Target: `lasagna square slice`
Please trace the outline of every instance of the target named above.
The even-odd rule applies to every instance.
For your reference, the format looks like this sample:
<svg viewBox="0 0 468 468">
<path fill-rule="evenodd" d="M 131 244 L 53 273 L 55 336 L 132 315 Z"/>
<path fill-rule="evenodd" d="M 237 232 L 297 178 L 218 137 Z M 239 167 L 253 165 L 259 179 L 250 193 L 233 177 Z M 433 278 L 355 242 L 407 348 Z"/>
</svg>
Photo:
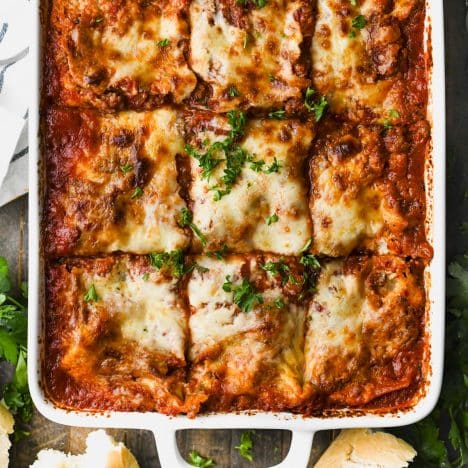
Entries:
<svg viewBox="0 0 468 468">
<path fill-rule="evenodd" d="M 307 67 L 303 59 L 302 48 L 308 47 L 312 33 L 313 23 L 311 3 L 305 0 L 269 0 L 261 6 L 254 6 L 252 2 L 237 2 L 225 0 L 194 0 L 190 6 L 191 35 L 190 64 L 192 68 L 208 87 L 210 91 L 199 96 L 195 92 L 194 99 L 208 100 L 209 107 L 221 112 L 240 107 L 254 107 L 267 108 L 283 106 L 288 99 L 301 98 L 303 90 L 310 84 Z"/>
<path fill-rule="evenodd" d="M 165 273 L 158 272 L 151 267 L 146 257 L 114 256 L 107 258 L 72 260 L 50 267 L 47 274 L 46 349 L 48 357 L 46 361 L 47 386 L 50 397 L 61 406 L 93 410 L 148 410 L 171 414 L 176 414 L 183 410 L 184 397 L 185 359 L 184 353 L 187 337 L 187 310 L 177 280 Z"/>
<path fill-rule="evenodd" d="M 241 113 L 230 113 L 228 117 L 204 113 L 196 113 L 189 116 L 188 131 L 191 173 L 192 182 L 189 191 L 193 207 L 193 220 L 206 237 L 205 250 L 216 250 L 227 244 L 232 252 L 259 250 L 288 255 L 298 253 L 311 236 L 311 225 L 307 204 L 307 185 L 303 169 L 313 134 L 312 124 L 291 120 L 252 119 L 245 124 Z M 230 138 L 235 129 L 239 130 L 236 137 Z"/>
<path fill-rule="evenodd" d="M 89 110 L 51 109 L 47 117 L 46 141 L 48 189 L 46 211 L 46 250 L 53 255 L 89 255 L 118 251 L 144 253 L 182 248 L 188 244 L 189 238 L 178 224 L 178 217 L 185 204 L 179 193 L 180 189 L 177 179 L 176 155 L 183 152 L 184 142 L 177 129 L 177 114 L 172 110 L 163 108 L 152 112 L 143 113 L 125 112 L 114 115 L 102 115 Z"/>
<path fill-rule="evenodd" d="M 390 256 L 350 257 L 345 260 L 331 260 L 324 265 L 319 276 L 316 293 L 309 306 L 305 347 L 305 378 L 311 394 L 322 393 L 330 405 L 360 406 L 388 393 L 403 389 L 415 389 L 421 374 L 424 312 L 425 308 L 425 298 L 422 262 Z"/>
<path fill-rule="evenodd" d="M 81 0 L 53 0 L 52 7 L 49 44 L 52 48 L 47 65 L 49 76 L 48 95 L 66 106 L 89 106 L 103 110 L 129 109 L 152 109 L 167 101 L 179 103 L 190 95 L 196 84 L 196 77 L 188 67 L 184 56 L 187 52 L 189 31 L 185 19 L 186 2 L 165 0 L 156 2 L 147 1 Z"/>
<path fill-rule="evenodd" d="M 327 96 L 331 111 L 354 121 L 372 123 L 391 121 L 398 123 L 425 118 L 427 97 L 425 52 L 423 36 L 424 32 L 424 0 L 397 0 L 393 2 L 369 0 L 360 1 L 354 6 L 347 0 L 318 0 L 316 26 L 312 44 L 312 70 L 313 86 L 322 94 Z"/>
<path fill-rule="evenodd" d="M 350 125 L 328 119 L 322 127 L 314 148 L 310 165 L 311 187 L 310 207 L 313 224 L 313 252 L 334 257 L 345 256 L 355 249 L 364 249 L 381 254 L 391 254 L 429 259 L 433 253 L 425 237 L 425 210 L 424 167 L 429 132 L 427 123 L 423 120 L 408 127 L 397 126 L 387 129 L 378 126 Z"/>
<path fill-rule="evenodd" d="M 302 387 L 304 329 L 305 307 L 299 299 L 304 289 L 302 278 L 304 273 L 301 265 L 292 258 L 281 258 L 270 256 L 242 256 L 236 255 L 220 260 L 208 257 L 197 257 L 197 262 L 208 270 L 195 270 L 188 282 L 188 298 L 190 309 L 189 325 L 191 340 L 189 351 L 190 366 L 189 391 L 192 408 L 187 407 L 188 414 L 199 411 L 200 403 L 205 410 L 225 411 L 249 409 L 280 410 L 295 406 L 301 401 Z M 283 265 L 275 275 L 273 265 Z"/>
</svg>

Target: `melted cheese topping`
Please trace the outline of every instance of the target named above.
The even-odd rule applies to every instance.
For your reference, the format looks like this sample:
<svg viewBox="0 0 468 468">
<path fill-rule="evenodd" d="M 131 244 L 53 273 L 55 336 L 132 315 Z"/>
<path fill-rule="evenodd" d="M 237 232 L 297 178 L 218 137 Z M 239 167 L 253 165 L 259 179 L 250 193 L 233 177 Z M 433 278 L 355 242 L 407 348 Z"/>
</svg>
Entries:
<svg viewBox="0 0 468 468">
<path fill-rule="evenodd" d="M 275 158 L 282 165 L 278 172 L 267 173 L 253 171 L 248 161 L 244 166 L 230 193 L 217 201 L 214 200 L 214 192 L 210 189 L 222 176 L 225 165 L 221 164 L 214 170 L 210 180 L 202 179 L 198 161 L 192 157 L 190 162 L 194 178 L 190 190 L 190 195 L 193 201 L 194 222 L 206 236 L 208 242 L 206 248 L 210 250 L 217 249 L 225 243 L 235 252 L 258 250 L 284 254 L 297 254 L 311 236 L 310 220 L 307 207 L 307 189 L 301 173 L 302 164 L 307 155 L 312 136 L 311 127 L 296 121 L 255 120 L 248 124 L 245 137 L 240 146 L 257 159 L 265 162 L 264 169 L 272 164 Z M 197 135 L 200 141 L 213 136 L 207 132 Z M 217 128 L 224 126 L 220 117 L 212 120 Z M 267 224 L 267 218 L 276 214 L 278 221 Z"/>
<path fill-rule="evenodd" d="M 104 275 L 92 270 L 73 270 L 72 274 L 82 292 L 81 297 L 94 285 L 98 300 L 83 303 L 88 315 L 99 317 L 103 320 L 92 320 L 79 325 L 76 334 L 78 342 L 86 341 L 86 337 L 90 337 L 95 343 L 99 341 L 97 334 L 103 333 L 102 326 L 106 322 L 106 329 L 117 329 L 123 343 L 129 341 L 152 352 L 174 357 L 183 362 L 185 358 L 184 354 L 187 324 L 186 316 L 176 289 L 176 281 L 165 278 L 155 271 L 147 272 L 147 276 L 137 268 L 132 269 L 132 265 L 122 261 L 115 264 L 110 271 Z"/>
<path fill-rule="evenodd" d="M 186 206 L 179 193 L 175 156 L 183 151 L 184 142 L 178 132 L 176 112 L 164 108 L 150 113 L 140 113 L 128 112 L 104 116 L 88 112 L 64 115 L 61 111 L 53 115 L 49 141 L 52 149 L 49 159 L 49 172 L 59 172 L 59 188 L 50 192 L 49 214 L 53 222 L 50 230 L 49 249 L 56 254 L 71 253 L 82 255 L 119 251 L 138 253 L 147 253 L 153 251 L 173 250 L 187 245 L 188 237 L 177 223 L 180 210 Z M 82 132 L 90 132 L 84 140 L 65 138 L 71 128 L 62 122 L 67 119 L 79 119 Z M 67 165 L 60 164 L 61 153 L 67 154 Z M 57 213 L 59 207 L 62 213 Z"/>
<path fill-rule="evenodd" d="M 253 408 L 272 403 L 273 395 L 279 396 L 280 400 L 287 401 L 288 405 L 297 404 L 302 393 L 301 380 L 304 317 L 304 308 L 289 302 L 283 293 L 281 287 L 259 286 L 256 281 L 255 286 L 263 298 L 263 304 L 256 304 L 250 312 L 243 312 L 233 301 L 233 293 L 224 291 L 222 287 L 228 274 L 234 286 L 241 283 L 246 269 L 251 269 L 249 280 L 253 282 L 259 268 L 254 258 L 234 256 L 222 261 L 200 256 L 196 261 L 210 270 L 206 272 L 194 271 L 188 285 L 188 298 L 192 311 L 189 322 L 192 343 L 190 349 L 190 358 L 193 363 L 192 384 L 198 392 L 204 392 L 208 395 L 216 391 L 217 381 L 223 382 L 223 394 L 228 398 L 233 398 L 243 395 L 258 396 L 258 400 L 253 403 Z M 286 307 L 280 310 L 273 305 L 276 298 L 283 298 Z"/>
<path fill-rule="evenodd" d="M 359 375 L 366 375 L 366 381 L 372 381 L 371 374 L 393 360 L 398 361 L 399 355 L 418 339 L 419 322 L 424 311 L 424 294 L 420 273 L 411 264 L 400 258 L 383 256 L 369 258 L 354 265 L 351 260 L 344 261 L 336 260 L 328 262 L 324 265 L 317 286 L 317 292 L 309 306 L 308 321 L 305 348 L 306 366 L 305 379 L 321 390 L 329 392 L 344 384 L 357 385 L 353 380 L 359 381 Z M 341 398 L 354 398 L 341 392 Z M 386 387 L 382 380 L 380 392 Z M 373 396 L 367 395 L 370 400 L 375 396 L 375 392 Z M 369 376 L 368 368 L 373 369 Z"/>
<path fill-rule="evenodd" d="M 347 255 L 358 247 L 369 249 L 380 254 L 397 253 L 405 249 L 403 241 L 412 235 L 407 229 L 410 218 L 402 212 L 398 197 L 403 197 L 405 193 L 399 194 L 405 187 L 402 177 L 397 188 L 384 169 L 387 158 L 399 157 L 399 154 L 389 155 L 380 138 L 380 128 L 368 127 L 348 128 L 342 125 L 338 129 L 330 132 L 325 140 L 321 140 L 317 145 L 318 151 L 314 156 L 311 163 L 312 193 L 310 204 L 314 235 L 313 251 L 317 253 L 334 257 Z"/>
<path fill-rule="evenodd" d="M 264 7 L 250 10 L 248 14 L 242 17 L 238 25 L 233 24 L 226 18 L 227 13 L 218 0 L 195 0 L 190 5 L 191 37 L 191 47 L 190 64 L 194 71 L 205 81 L 210 84 L 213 90 L 212 103 L 218 110 L 223 111 L 235 108 L 240 104 L 269 108 L 282 103 L 289 98 L 300 97 L 303 90 L 310 82 L 296 73 L 295 66 L 298 62 L 301 54 L 300 48 L 303 38 L 301 26 L 297 19 L 305 9 L 304 15 L 310 14 L 310 6 L 304 1 L 269 0 Z M 236 88 L 238 96 L 231 96 L 229 91 L 231 87 Z"/>
<path fill-rule="evenodd" d="M 388 118 L 392 109 L 398 110 L 401 115 L 411 118 L 412 109 L 406 101 L 407 96 L 405 81 L 400 72 L 400 64 L 404 62 L 405 52 L 402 51 L 400 21 L 405 20 L 418 1 L 412 0 L 396 1 L 392 12 L 383 11 L 384 2 L 366 0 L 353 8 L 347 0 L 318 0 L 317 5 L 318 12 L 314 37 L 312 43 L 313 83 L 319 92 L 327 96 L 332 112 L 346 114 L 348 118 L 358 121 L 369 119 L 381 122 Z M 360 15 L 364 16 L 367 24 L 361 29 L 352 26 L 352 20 Z"/>
<path fill-rule="evenodd" d="M 126 103 L 136 108 L 143 107 L 170 95 L 175 102 L 179 102 L 190 95 L 196 84 L 196 78 L 185 62 L 183 45 L 188 39 L 187 26 L 181 16 L 181 5 L 171 2 L 160 2 L 156 5 L 149 2 L 137 2 L 125 1 L 118 4 L 112 1 L 101 1 L 97 3 L 90 0 L 54 2 L 55 14 L 61 17 L 53 20 L 59 42 L 61 46 L 58 50 L 58 62 L 66 63 L 68 67 L 61 75 L 65 92 L 63 96 L 66 105 L 80 105 L 87 103 L 106 108 L 120 107 L 125 97 Z"/>
</svg>

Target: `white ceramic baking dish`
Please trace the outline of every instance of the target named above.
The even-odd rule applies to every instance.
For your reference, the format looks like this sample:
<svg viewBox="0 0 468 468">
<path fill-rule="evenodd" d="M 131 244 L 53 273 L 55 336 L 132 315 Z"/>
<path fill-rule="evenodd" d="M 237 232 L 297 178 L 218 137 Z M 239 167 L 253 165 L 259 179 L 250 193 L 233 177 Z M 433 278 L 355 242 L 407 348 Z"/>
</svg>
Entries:
<svg viewBox="0 0 468 468">
<path fill-rule="evenodd" d="M 29 113 L 30 119 L 29 226 L 29 378 L 31 395 L 38 410 L 46 417 L 58 423 L 75 426 L 150 429 L 155 435 L 160 462 L 163 468 L 189 467 L 177 450 L 175 432 L 180 429 L 237 428 L 259 428 L 292 430 L 293 434 L 290 450 L 285 460 L 276 467 L 298 468 L 307 466 L 314 433 L 321 430 L 364 427 L 387 427 L 411 424 L 425 417 L 433 408 L 438 398 L 442 381 L 445 292 L 445 121 L 443 13 L 442 0 L 428 0 L 427 33 L 428 54 L 432 55 L 433 65 L 430 78 L 431 89 L 428 116 L 432 126 L 432 157 L 427 166 L 428 234 L 434 247 L 434 256 L 426 276 L 429 301 L 427 327 L 428 351 L 427 384 L 421 397 L 413 409 L 385 414 L 360 413 L 353 416 L 344 413 L 327 417 L 305 417 L 283 413 L 229 414 L 210 414 L 191 419 L 184 416 L 170 417 L 155 413 L 135 413 L 109 412 L 97 414 L 69 411 L 57 408 L 46 398 L 41 385 L 41 361 L 44 357 L 42 348 L 43 332 L 44 286 L 43 260 L 40 245 L 40 216 L 42 209 L 41 157 L 39 136 L 42 38 L 39 0 L 30 0 L 33 16 L 31 53 L 33 97 Z"/>
</svg>

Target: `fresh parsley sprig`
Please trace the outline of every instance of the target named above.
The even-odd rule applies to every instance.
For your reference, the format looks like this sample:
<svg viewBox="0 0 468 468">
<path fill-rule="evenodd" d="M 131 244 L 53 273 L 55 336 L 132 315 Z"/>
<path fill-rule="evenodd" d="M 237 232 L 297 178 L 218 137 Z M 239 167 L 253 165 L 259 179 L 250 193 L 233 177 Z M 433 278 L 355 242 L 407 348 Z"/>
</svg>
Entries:
<svg viewBox="0 0 468 468">
<path fill-rule="evenodd" d="M 233 300 L 236 305 L 244 312 L 250 312 L 256 304 L 263 304 L 263 298 L 260 293 L 258 293 L 252 283 L 247 279 L 245 277 L 240 285 L 234 285 L 231 280 L 229 274 L 226 278 L 224 283 L 222 287 L 225 292 L 233 292 Z"/>
<path fill-rule="evenodd" d="M 189 453 L 189 459 L 188 461 L 190 465 L 201 468 L 208 468 L 214 466 L 215 463 L 214 463 L 213 459 L 201 456 L 197 451 L 192 451 L 190 452 Z"/>
<path fill-rule="evenodd" d="M 314 113 L 316 121 L 320 121 L 328 107 L 328 101 L 324 96 L 320 96 L 318 100 L 315 100 L 316 91 L 312 88 L 308 87 L 305 96 L 304 101 L 304 105 L 309 111 Z"/>
<path fill-rule="evenodd" d="M 10 295 L 11 283 L 8 263 L 4 257 L 0 257 L 0 359 L 9 362 L 14 368 L 13 379 L 0 390 L 0 399 L 3 398 L 7 406 L 20 421 L 26 423 L 30 421 L 32 417 L 33 406 L 28 386 L 27 375 L 27 283 L 21 285 L 22 298 L 15 298 Z M 20 437 L 29 434 L 16 429 L 15 437 Z"/>
<path fill-rule="evenodd" d="M 193 214 L 186 208 L 182 208 L 178 222 L 181 227 L 189 227 L 192 231 L 199 239 L 202 245 L 205 246 L 207 243 L 207 239 L 205 235 L 201 231 L 193 222 Z"/>
<path fill-rule="evenodd" d="M 251 462 L 253 461 L 253 456 L 252 454 L 253 446 L 252 431 L 246 431 L 241 434 L 240 443 L 239 445 L 234 447 L 239 451 L 240 455 Z"/>
<path fill-rule="evenodd" d="M 166 269 L 170 271 L 174 277 L 179 278 L 196 270 L 203 272 L 208 271 L 208 268 L 204 267 L 196 262 L 186 263 L 183 250 L 181 249 L 177 249 L 170 252 L 153 252 L 148 255 L 150 264 L 153 267 L 159 270 Z"/>
</svg>

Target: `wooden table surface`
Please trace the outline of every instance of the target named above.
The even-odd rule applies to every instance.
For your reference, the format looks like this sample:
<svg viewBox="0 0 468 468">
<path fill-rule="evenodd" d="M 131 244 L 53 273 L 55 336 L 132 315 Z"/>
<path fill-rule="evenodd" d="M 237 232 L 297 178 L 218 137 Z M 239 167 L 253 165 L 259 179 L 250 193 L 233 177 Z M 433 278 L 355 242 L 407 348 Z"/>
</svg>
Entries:
<svg viewBox="0 0 468 468">
<path fill-rule="evenodd" d="M 449 259 L 453 254 L 463 252 L 468 244 L 458 228 L 460 222 L 468 220 L 468 202 L 464 202 L 464 193 L 468 188 L 468 138 L 468 36 L 465 26 L 465 0 L 445 0 L 446 56 L 448 188 L 447 207 L 447 252 Z M 195 449 L 204 455 L 212 457 L 219 467 L 238 467 L 263 468 L 280 462 L 289 450 L 290 436 L 289 431 L 259 430 L 254 433 L 254 461 L 250 463 L 240 457 L 235 447 L 239 441 L 242 430 L 188 430 L 178 432 L 178 445 L 183 456 L 187 456 L 189 451 Z M 15 444 L 11 450 L 11 467 L 16 468 L 28 467 L 40 449 L 50 447 L 77 453 L 83 450 L 87 429 L 63 426 L 49 422 L 35 411 L 31 427 L 31 436 Z M 7 257 L 14 269 L 14 276 L 19 279 L 27 277 L 27 198 L 24 197 L 0 209 L 0 254 Z M 118 440 L 123 440 L 136 456 L 142 468 L 160 467 L 152 433 L 138 430 L 110 430 Z M 316 434 L 309 464 L 311 467 L 333 436 L 330 431 Z"/>
</svg>

